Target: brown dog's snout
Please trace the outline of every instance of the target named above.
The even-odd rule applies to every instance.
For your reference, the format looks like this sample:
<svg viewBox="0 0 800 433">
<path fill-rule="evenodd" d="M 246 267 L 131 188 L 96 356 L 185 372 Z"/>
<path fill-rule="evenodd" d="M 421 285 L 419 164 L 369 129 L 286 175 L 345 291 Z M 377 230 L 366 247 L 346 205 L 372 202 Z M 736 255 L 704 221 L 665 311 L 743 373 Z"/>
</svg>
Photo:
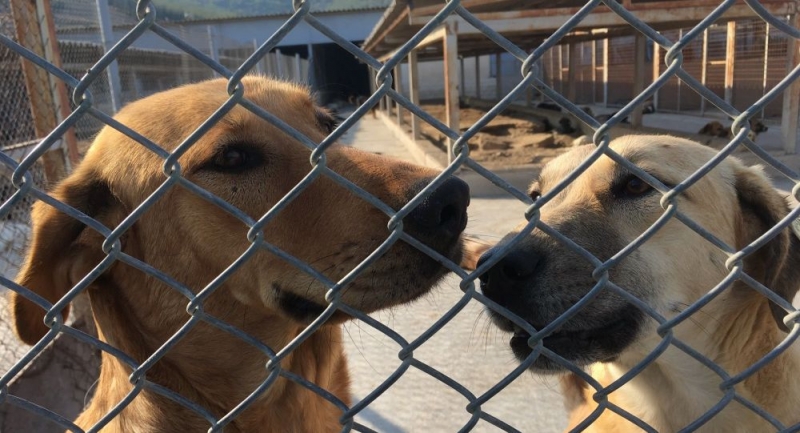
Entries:
<svg viewBox="0 0 800 433">
<path fill-rule="evenodd" d="M 465 229 L 467 221 L 467 208 L 469 204 L 469 186 L 461 179 L 451 177 L 436 189 L 427 199 L 422 202 L 406 217 L 405 221 L 412 234 L 424 237 L 439 236 L 456 237 Z M 429 184 L 425 182 L 416 186 L 416 191 L 411 192 L 416 194 Z"/>
</svg>

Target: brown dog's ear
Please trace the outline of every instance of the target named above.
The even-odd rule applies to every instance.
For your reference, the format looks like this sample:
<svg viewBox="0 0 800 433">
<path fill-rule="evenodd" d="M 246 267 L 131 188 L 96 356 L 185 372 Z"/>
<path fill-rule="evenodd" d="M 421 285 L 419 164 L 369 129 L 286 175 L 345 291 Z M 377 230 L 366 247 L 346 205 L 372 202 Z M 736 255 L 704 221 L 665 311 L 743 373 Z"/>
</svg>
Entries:
<svg viewBox="0 0 800 433">
<path fill-rule="evenodd" d="M 15 281 L 54 304 L 106 256 L 101 249 L 102 236 L 75 219 L 42 202 L 37 202 L 32 209 L 32 239 L 23 264 Z M 105 182 L 98 181 L 95 175 L 87 170 L 79 170 L 62 182 L 51 192 L 51 196 L 97 220 L 118 203 Z M 12 292 L 10 300 L 13 327 L 20 340 L 29 345 L 37 343 L 50 329 L 44 324 L 45 310 L 19 294 Z M 69 311 L 69 306 L 63 310 L 63 319 L 67 318 Z"/>
<path fill-rule="evenodd" d="M 711 123 L 707 123 L 698 133 L 698 134 L 705 135 L 709 134 L 711 131 L 712 125 Z"/>
<path fill-rule="evenodd" d="M 737 231 L 737 248 L 742 248 L 776 225 L 788 214 L 789 208 L 785 199 L 772 185 L 764 173 L 757 167 L 750 168 L 737 166 L 735 185 L 741 210 L 741 217 Z M 788 227 L 745 260 L 745 271 L 791 304 L 800 287 L 800 242 Z M 775 320 L 781 329 L 788 331 L 783 320 L 787 312 L 771 301 L 770 306 Z"/>
<path fill-rule="evenodd" d="M 463 237 L 463 250 L 462 259 L 460 265 L 464 270 L 472 271 L 476 269 L 478 260 L 479 260 L 483 253 L 490 249 L 493 245 L 485 241 L 466 234 Z"/>
</svg>

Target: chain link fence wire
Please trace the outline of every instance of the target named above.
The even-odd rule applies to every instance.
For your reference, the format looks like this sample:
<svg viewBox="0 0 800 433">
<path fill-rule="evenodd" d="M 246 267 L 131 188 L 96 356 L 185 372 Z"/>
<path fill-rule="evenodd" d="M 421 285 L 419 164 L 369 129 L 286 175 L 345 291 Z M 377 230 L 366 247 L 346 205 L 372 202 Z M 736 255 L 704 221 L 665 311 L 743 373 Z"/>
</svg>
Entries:
<svg viewBox="0 0 800 433">
<path fill-rule="evenodd" d="M 117 414 L 144 388 L 199 414 L 209 422 L 209 431 L 221 431 L 281 377 L 302 385 L 342 409 L 342 430 L 371 431 L 354 418 L 410 369 L 424 373 L 446 385 L 463 398 L 469 418 L 461 430 L 468 431 L 481 421 L 508 432 L 516 429 L 483 409 L 483 405 L 519 376 L 538 357 L 543 355 L 588 380 L 592 378 L 542 345 L 542 338 L 574 315 L 602 290 L 612 291 L 632 303 L 660 324 L 659 333 L 664 339 L 657 349 L 630 373 L 635 376 L 671 345 L 700 361 L 720 377 L 723 399 L 684 430 L 696 430 L 734 400 L 762 417 L 780 431 L 798 431 L 800 425 L 786 426 L 737 393 L 733 387 L 786 349 L 800 334 L 797 310 L 742 271 L 742 259 L 800 216 L 800 209 L 794 210 L 761 238 L 738 252 L 683 215 L 675 198 L 739 147 L 748 148 L 794 183 L 793 196 L 800 199 L 800 175 L 767 154 L 747 138 L 748 120 L 778 98 L 800 74 L 798 67 L 743 110 L 725 102 L 712 86 L 705 86 L 684 68 L 692 46 L 705 30 L 714 35 L 720 31 L 712 24 L 735 2 L 725 1 L 699 25 L 676 34 L 656 31 L 615 1 L 591 0 L 531 54 L 518 47 L 474 17 L 456 0 L 447 3 L 437 15 L 383 64 L 325 26 L 309 12 L 310 2 L 294 2 L 295 12 L 280 29 L 242 63 L 214 59 L 177 32 L 170 31 L 155 21 L 158 1 L 140 0 L 137 10 L 137 22 L 107 54 L 94 51 L 74 55 L 81 60 L 65 60 L 64 65 L 93 64 L 87 74 L 61 70 L 42 60 L 5 32 L 0 37 L 4 59 L 20 55 L 66 83 L 73 92 L 74 113 L 18 161 L 4 147 L 0 162 L 11 174 L 12 193 L 27 200 L 44 200 L 60 211 L 97 229 L 106 239 L 103 249 L 107 256 L 94 272 L 54 305 L 41 303 L 48 311 L 45 322 L 53 330 L 0 376 L 0 402 L 22 408 L 73 432 L 82 431 L 69 420 L 8 392 L 9 383 L 47 343 L 65 333 L 131 363 L 123 353 L 75 330 L 60 320 L 62 309 L 114 262 L 121 261 L 151 276 L 164 277 L 120 251 L 120 238 L 162 193 L 178 183 L 244 220 L 251 229 L 248 238 L 253 248 L 270 251 L 327 286 L 329 307 L 287 347 L 257 347 L 264 353 L 268 378 L 246 400 L 222 418 L 214 418 L 203 408 L 149 380 L 148 369 L 168 352 L 191 328 L 204 321 L 254 345 L 245 333 L 207 314 L 202 308 L 203 300 L 223 283 L 228 271 L 196 295 L 176 286 L 188 301 L 186 325 L 144 363 L 133 363 L 130 380 L 135 390 L 108 413 L 94 431 Z M 71 125 L 87 120 L 127 132 L 123 126 L 111 123 L 104 111 L 104 71 L 112 60 L 135 54 L 135 41 L 144 35 L 160 37 L 213 72 L 228 79 L 231 99 L 173 153 L 156 152 L 164 157 L 165 182 L 118 227 L 107 228 L 52 198 L 35 181 L 35 164 L 49 146 Z M 543 231 L 594 264 L 595 288 L 557 320 L 539 331 L 476 291 L 475 279 L 504 256 L 514 241 L 502 248 L 477 270 L 470 274 L 404 232 L 401 220 L 460 167 L 469 167 L 527 205 L 527 226 L 519 233 L 518 239 L 535 229 Z M 738 278 L 789 312 L 784 322 L 791 329 L 784 342 L 750 368 L 733 376 L 677 339 L 672 329 L 697 309 L 689 308 L 670 321 L 609 279 L 609 270 L 674 217 L 728 253 L 730 276 L 694 305 L 705 305 Z M 307 23 L 376 71 L 376 92 L 321 143 L 316 143 L 244 98 L 240 81 L 299 22 Z M 238 103 L 313 150 L 311 174 L 294 188 L 281 204 L 256 221 L 245 217 L 243 213 L 182 177 L 178 159 L 207 128 Z M 453 15 L 460 16 L 522 63 L 520 82 L 467 131 L 453 131 L 392 89 L 392 71 L 419 42 Z M 538 77 L 538 61 L 583 18 L 601 4 L 607 6 L 660 47 L 666 65 L 659 77 L 606 122 L 601 124 Z M 455 141 L 453 162 L 427 187 L 397 212 L 332 170 L 326 166 L 326 150 L 386 95 Z M 521 97 L 530 85 L 596 131 L 593 139 L 597 147 L 590 157 L 544 196 L 534 202 L 527 195 L 469 158 L 468 141 L 491 119 Z M 674 187 L 667 187 L 610 149 L 608 131 L 658 90 L 677 78 L 685 91 L 698 93 L 734 121 L 735 138 L 699 171 Z M 326 176 L 391 217 L 384 243 L 344 278 L 333 282 L 304 263 L 270 244 L 258 235 L 271 218 L 319 176 Z M 610 260 L 602 262 L 539 220 L 539 209 L 604 154 L 663 193 L 664 216 L 652 228 Z M 381 254 L 398 241 L 406 242 L 434 258 L 461 278 L 463 297 L 419 337 L 409 341 L 366 314 L 340 302 L 340 290 L 369 267 Z M 349 408 L 325 390 L 282 368 L 280 362 L 337 310 L 347 313 L 366 326 L 391 338 L 397 344 L 400 367 L 371 393 Z M 507 317 L 531 335 L 532 354 L 509 375 L 486 392 L 476 394 L 413 354 L 470 302 L 478 302 Z M 745 0 L 758 15 L 786 37 L 800 38 L 800 31 L 766 12 L 755 0 Z M 607 400 L 608 389 L 597 392 L 599 408 L 585 423 L 591 423 L 601 410 L 610 410 L 650 432 L 652 428 Z M 14 208 L 22 202 L 3 196 L 0 219 L 14 218 Z M 13 283 L 11 275 L 2 274 L 0 284 L 33 300 L 29 291 Z M 624 38 L 610 46 L 613 55 L 625 55 Z M 247 253 L 230 265 L 233 270 L 249 258 Z M 152 143 L 136 140 L 146 147 L 155 149 Z M 563 50 L 556 64 L 563 66 Z M 559 73 L 549 66 L 550 76 Z M 718 39 L 710 35 L 709 46 Z"/>
</svg>

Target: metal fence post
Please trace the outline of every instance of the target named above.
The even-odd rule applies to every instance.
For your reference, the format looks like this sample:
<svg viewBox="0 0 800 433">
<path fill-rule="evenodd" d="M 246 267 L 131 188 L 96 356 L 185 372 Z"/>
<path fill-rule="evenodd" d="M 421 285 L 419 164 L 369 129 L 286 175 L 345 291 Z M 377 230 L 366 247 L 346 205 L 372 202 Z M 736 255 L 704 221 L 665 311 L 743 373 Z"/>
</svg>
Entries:
<svg viewBox="0 0 800 433">
<path fill-rule="evenodd" d="M 282 79 L 286 79 L 288 75 L 286 71 L 286 67 L 285 60 L 284 56 L 280 50 L 276 48 L 275 53 L 277 76 Z"/>
<path fill-rule="evenodd" d="M 111 19 L 109 13 L 108 0 L 96 0 L 101 37 L 104 51 L 106 54 L 115 43 L 115 39 Z M 115 114 L 121 107 L 121 87 L 119 75 L 119 69 L 117 60 L 115 59 L 109 65 L 106 71 L 108 79 L 112 110 Z"/>
<path fill-rule="evenodd" d="M 303 82 L 300 58 L 300 54 L 296 53 L 294 57 L 294 73 L 295 77 L 294 78 L 296 82 Z"/>
<path fill-rule="evenodd" d="M 219 54 L 218 49 L 215 38 L 216 38 L 216 33 L 214 27 L 211 25 L 207 25 L 207 31 L 209 55 L 215 62 L 219 62 Z M 213 77 L 217 77 L 220 75 L 213 71 Z"/>
<path fill-rule="evenodd" d="M 256 63 L 256 73 L 260 75 L 264 74 L 263 62 L 263 58 Z M 259 46 L 257 39 L 254 38 L 252 42 L 253 46 L 253 51 L 254 53 L 258 50 Z"/>
</svg>

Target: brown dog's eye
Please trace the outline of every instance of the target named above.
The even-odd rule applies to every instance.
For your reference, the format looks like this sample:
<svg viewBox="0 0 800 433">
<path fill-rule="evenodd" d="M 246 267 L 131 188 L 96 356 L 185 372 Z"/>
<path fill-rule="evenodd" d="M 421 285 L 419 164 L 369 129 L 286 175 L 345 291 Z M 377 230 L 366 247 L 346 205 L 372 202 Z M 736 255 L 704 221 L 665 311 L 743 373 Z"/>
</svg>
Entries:
<svg viewBox="0 0 800 433">
<path fill-rule="evenodd" d="M 531 199 L 535 201 L 536 200 L 541 196 L 541 192 L 537 190 L 530 190 L 528 194 Z"/>
<path fill-rule="evenodd" d="M 649 192 L 654 189 L 650 185 L 645 182 L 637 177 L 633 176 L 627 178 L 624 183 L 619 195 L 632 198 L 641 196 Z"/>
<path fill-rule="evenodd" d="M 244 147 L 235 145 L 230 145 L 219 150 L 218 152 L 206 167 L 218 171 L 235 172 L 244 170 L 258 165 L 260 159 L 258 153 Z"/>
<path fill-rule="evenodd" d="M 247 163 L 247 153 L 240 149 L 234 148 L 228 148 L 219 154 L 216 161 L 217 166 L 221 168 L 234 168 L 242 166 Z"/>
</svg>

